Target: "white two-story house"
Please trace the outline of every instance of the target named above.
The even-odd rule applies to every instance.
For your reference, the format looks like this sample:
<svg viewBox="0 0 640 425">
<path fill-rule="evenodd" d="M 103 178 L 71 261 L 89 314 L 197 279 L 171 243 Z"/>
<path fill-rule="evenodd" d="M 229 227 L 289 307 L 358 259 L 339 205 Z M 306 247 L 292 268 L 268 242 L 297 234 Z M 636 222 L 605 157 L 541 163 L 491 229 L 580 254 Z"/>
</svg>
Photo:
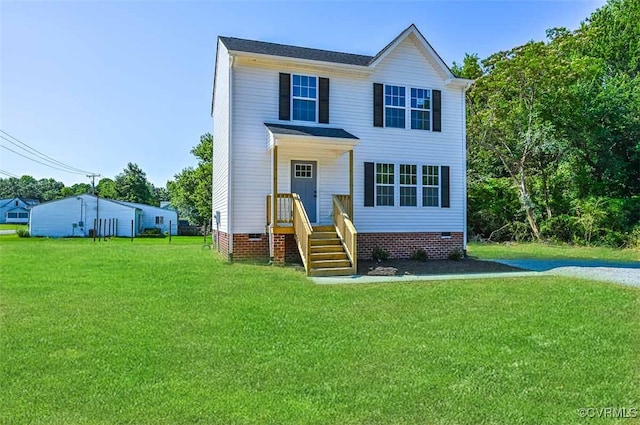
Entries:
<svg viewBox="0 0 640 425">
<path fill-rule="evenodd" d="M 214 133 L 213 164 L 213 196 L 214 236 L 218 249 L 231 259 L 271 259 L 277 263 L 301 258 L 308 275 L 354 274 L 358 257 L 370 259 L 375 248 L 383 249 L 396 258 L 409 258 L 417 249 L 424 249 L 430 258 L 445 258 L 454 249 L 466 249 L 466 184 L 465 91 L 473 81 L 457 78 L 413 24 L 373 57 L 227 37 L 218 37 L 212 106 Z"/>
</svg>

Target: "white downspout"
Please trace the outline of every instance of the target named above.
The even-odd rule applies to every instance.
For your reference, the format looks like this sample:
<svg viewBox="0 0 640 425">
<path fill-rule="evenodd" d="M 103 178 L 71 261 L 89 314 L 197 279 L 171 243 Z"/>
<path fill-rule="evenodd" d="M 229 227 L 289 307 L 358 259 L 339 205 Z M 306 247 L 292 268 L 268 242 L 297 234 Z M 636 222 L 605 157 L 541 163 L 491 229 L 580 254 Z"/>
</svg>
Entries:
<svg viewBox="0 0 640 425">
<path fill-rule="evenodd" d="M 233 198 L 233 178 L 232 174 L 233 164 L 233 148 L 232 144 L 233 124 L 233 67 L 235 59 L 235 55 L 229 55 L 229 62 L 228 113 L 228 172 L 227 213 L 228 239 L 228 254 L 230 259 L 233 260 L 233 226 L 232 228 L 233 212 L 232 204 Z"/>
<path fill-rule="evenodd" d="M 462 92 L 462 128 L 463 132 L 462 136 L 463 140 L 462 154 L 464 168 L 464 172 L 462 177 L 463 187 L 463 248 L 466 256 L 467 248 L 467 240 L 468 236 L 467 221 L 467 164 L 466 121 L 466 92 L 470 87 L 472 83 L 467 83 Z"/>
</svg>

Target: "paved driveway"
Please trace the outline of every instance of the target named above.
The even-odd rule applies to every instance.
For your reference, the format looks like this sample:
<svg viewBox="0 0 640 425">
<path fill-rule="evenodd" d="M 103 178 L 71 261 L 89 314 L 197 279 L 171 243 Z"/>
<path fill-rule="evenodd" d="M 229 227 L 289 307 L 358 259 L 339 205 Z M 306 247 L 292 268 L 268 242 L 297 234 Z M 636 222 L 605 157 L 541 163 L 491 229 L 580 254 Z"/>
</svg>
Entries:
<svg viewBox="0 0 640 425">
<path fill-rule="evenodd" d="M 492 261 L 532 271 L 542 272 L 546 274 L 576 277 L 594 280 L 598 280 L 617 283 L 630 286 L 640 287 L 640 262 L 594 260 L 572 259 L 560 259 L 540 260 L 528 259 L 506 260 L 498 259 Z"/>
</svg>

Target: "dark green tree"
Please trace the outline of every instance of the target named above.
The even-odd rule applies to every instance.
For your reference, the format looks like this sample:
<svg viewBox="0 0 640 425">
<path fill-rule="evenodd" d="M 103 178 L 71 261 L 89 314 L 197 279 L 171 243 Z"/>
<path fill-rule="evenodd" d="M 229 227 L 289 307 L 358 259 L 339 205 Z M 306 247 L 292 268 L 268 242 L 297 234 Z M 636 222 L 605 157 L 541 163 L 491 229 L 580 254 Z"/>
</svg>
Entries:
<svg viewBox="0 0 640 425">
<path fill-rule="evenodd" d="M 171 203 L 179 212 L 181 217 L 188 219 L 192 223 L 199 225 L 210 223 L 212 215 L 212 167 L 213 139 L 211 134 L 208 133 L 200 137 L 200 143 L 191 149 L 191 153 L 198 159 L 198 165 L 196 168 L 190 167 L 185 168 L 179 173 L 175 175 L 175 180 L 167 182 L 167 187 Z"/>
<path fill-rule="evenodd" d="M 115 179 L 116 193 L 116 199 L 124 201 L 146 204 L 155 204 L 152 186 L 147 180 L 146 174 L 137 164 L 129 162 L 121 174 L 117 175 Z"/>
<path fill-rule="evenodd" d="M 96 186 L 96 194 L 101 197 L 109 199 L 117 199 L 118 194 L 116 187 L 116 182 L 109 178 L 102 178 Z"/>
</svg>

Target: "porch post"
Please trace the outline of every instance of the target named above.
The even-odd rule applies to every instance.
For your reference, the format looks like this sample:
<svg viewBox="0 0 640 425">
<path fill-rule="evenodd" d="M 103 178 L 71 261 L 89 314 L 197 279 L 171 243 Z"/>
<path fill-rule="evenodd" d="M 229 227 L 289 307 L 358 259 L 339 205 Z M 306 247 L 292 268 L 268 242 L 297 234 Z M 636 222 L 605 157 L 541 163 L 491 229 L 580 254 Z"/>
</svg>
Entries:
<svg viewBox="0 0 640 425">
<path fill-rule="evenodd" d="M 272 153 L 273 167 L 273 178 L 272 201 L 272 215 L 273 213 L 272 222 L 272 228 L 276 228 L 278 225 L 278 212 L 277 208 L 278 202 L 278 189 L 277 191 L 278 183 L 277 175 L 278 173 L 278 158 L 277 151 L 278 147 L 274 144 Z"/>
<path fill-rule="evenodd" d="M 353 223 L 354 219 L 354 202 L 353 183 L 354 181 L 353 176 L 353 172 L 354 154 L 352 148 L 349 152 L 349 185 L 350 207 L 350 218 Z"/>
</svg>

